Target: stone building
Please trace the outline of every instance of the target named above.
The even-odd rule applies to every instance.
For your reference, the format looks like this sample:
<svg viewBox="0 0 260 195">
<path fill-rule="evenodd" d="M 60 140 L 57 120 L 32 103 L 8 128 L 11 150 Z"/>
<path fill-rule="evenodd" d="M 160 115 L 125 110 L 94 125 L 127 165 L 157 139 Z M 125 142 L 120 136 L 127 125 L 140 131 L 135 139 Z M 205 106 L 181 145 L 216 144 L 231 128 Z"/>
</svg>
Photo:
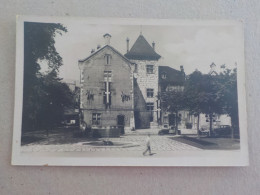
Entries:
<svg viewBox="0 0 260 195">
<path fill-rule="evenodd" d="M 91 55 L 86 58 L 78 61 L 81 74 L 80 76 L 81 90 L 80 108 L 82 116 L 82 120 L 88 125 L 92 126 L 92 128 L 112 128 L 116 126 L 123 126 L 127 129 L 131 129 L 135 127 L 134 116 L 134 80 L 133 78 L 134 64 L 114 48 L 110 44 L 111 35 L 105 33 L 104 37 L 106 44 L 102 48 L 98 46 L 96 51 L 92 50 Z"/>
<path fill-rule="evenodd" d="M 133 63 L 135 67 L 134 72 L 134 79 L 135 89 L 134 93 L 135 111 L 135 124 L 136 128 L 144 128 L 157 127 L 159 118 L 158 113 L 158 71 L 160 55 L 156 53 L 155 48 L 155 43 L 153 42 L 151 46 L 147 41 L 141 33 L 129 51 L 129 39 L 127 39 L 127 52 L 124 56 L 128 59 Z"/>
</svg>

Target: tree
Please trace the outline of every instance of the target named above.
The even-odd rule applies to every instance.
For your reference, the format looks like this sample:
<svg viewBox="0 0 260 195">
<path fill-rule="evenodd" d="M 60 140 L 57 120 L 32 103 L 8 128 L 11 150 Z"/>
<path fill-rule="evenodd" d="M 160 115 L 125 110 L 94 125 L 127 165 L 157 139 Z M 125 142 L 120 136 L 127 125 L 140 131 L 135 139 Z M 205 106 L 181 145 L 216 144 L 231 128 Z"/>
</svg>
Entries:
<svg viewBox="0 0 260 195">
<path fill-rule="evenodd" d="M 214 75 L 204 74 L 198 71 L 194 72 L 188 76 L 185 85 L 185 93 L 187 109 L 193 114 L 198 116 L 198 122 L 200 113 L 203 113 L 209 115 L 210 129 L 210 136 L 212 133 L 213 119 L 213 115 L 216 114 L 221 114 L 224 112 L 223 109 L 223 102 L 219 91 L 220 89 L 219 79 L 218 75 Z"/>
<path fill-rule="evenodd" d="M 235 133 L 239 135 L 239 124 L 238 105 L 237 85 L 237 70 L 236 68 L 232 70 L 230 69 L 226 69 L 224 66 L 222 71 L 219 75 L 219 83 L 220 87 L 219 91 L 219 95 L 221 99 L 223 105 L 223 109 L 225 113 L 229 115 L 231 117 L 232 131 L 233 129 L 232 135 L 233 137 L 233 133 Z"/>
<path fill-rule="evenodd" d="M 185 96 L 183 91 L 182 89 L 180 90 L 167 90 L 161 94 L 161 105 L 163 109 L 171 113 L 174 113 L 175 115 L 175 124 L 176 134 L 178 134 L 178 124 L 180 120 L 179 116 L 179 112 L 185 108 L 186 107 L 185 100 Z"/>
<path fill-rule="evenodd" d="M 62 59 L 55 47 L 55 37 L 57 34 L 61 35 L 68 30 L 61 24 L 47 23 L 42 23 L 24 22 L 24 82 L 23 105 L 23 124 L 22 130 L 33 130 L 46 127 L 47 123 L 52 126 L 57 123 L 57 120 L 60 120 L 63 105 L 70 103 L 70 95 L 69 88 L 60 82 L 60 80 L 57 75 L 60 67 L 62 64 Z M 46 61 L 50 72 L 44 74 L 40 72 L 41 68 L 39 61 Z"/>
<path fill-rule="evenodd" d="M 186 102 L 186 107 L 188 111 L 192 114 L 197 117 L 197 134 L 199 138 L 199 128 L 200 114 L 202 113 L 203 101 L 202 95 L 203 95 L 201 86 L 202 82 L 202 77 L 203 77 L 202 73 L 198 71 L 194 71 L 193 73 L 188 76 L 187 76 L 185 84 L 184 91 Z"/>
</svg>

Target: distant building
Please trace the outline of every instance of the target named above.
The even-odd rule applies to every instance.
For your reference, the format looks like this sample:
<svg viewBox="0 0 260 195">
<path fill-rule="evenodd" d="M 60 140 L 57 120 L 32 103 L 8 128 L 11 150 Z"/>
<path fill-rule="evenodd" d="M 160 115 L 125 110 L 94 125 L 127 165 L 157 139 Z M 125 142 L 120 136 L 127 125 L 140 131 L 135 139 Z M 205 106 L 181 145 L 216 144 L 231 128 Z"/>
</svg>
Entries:
<svg viewBox="0 0 260 195">
<path fill-rule="evenodd" d="M 63 125 L 68 126 L 79 126 L 79 110 L 80 92 L 80 86 L 79 81 L 72 80 L 66 79 L 62 81 L 62 82 L 66 83 L 71 91 L 71 92 L 73 96 L 73 104 L 69 107 L 65 107 L 64 110 L 64 114 Z"/>
<path fill-rule="evenodd" d="M 185 76 L 184 67 L 180 65 L 180 71 L 167 66 L 159 66 L 159 93 L 162 94 L 168 91 L 182 91 L 184 90 Z M 167 108 L 166 110 L 161 108 L 161 114 L 160 116 L 161 120 L 161 124 L 167 124 L 172 127 L 176 127 L 176 121 L 180 127 L 185 127 L 185 122 L 190 122 L 189 113 L 188 111 L 179 111 L 178 115 L 177 117 L 175 113 L 168 112 Z"/>
</svg>

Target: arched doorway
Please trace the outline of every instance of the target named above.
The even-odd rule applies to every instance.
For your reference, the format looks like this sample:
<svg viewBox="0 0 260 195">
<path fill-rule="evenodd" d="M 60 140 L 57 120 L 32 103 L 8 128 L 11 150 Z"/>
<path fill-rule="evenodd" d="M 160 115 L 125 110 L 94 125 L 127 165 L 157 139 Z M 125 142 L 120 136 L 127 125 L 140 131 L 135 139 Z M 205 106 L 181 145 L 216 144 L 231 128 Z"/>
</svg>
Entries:
<svg viewBox="0 0 260 195">
<path fill-rule="evenodd" d="M 125 116 L 123 115 L 117 115 L 117 125 L 121 130 L 121 134 L 122 134 L 126 133 L 124 132 L 125 120 Z"/>
</svg>

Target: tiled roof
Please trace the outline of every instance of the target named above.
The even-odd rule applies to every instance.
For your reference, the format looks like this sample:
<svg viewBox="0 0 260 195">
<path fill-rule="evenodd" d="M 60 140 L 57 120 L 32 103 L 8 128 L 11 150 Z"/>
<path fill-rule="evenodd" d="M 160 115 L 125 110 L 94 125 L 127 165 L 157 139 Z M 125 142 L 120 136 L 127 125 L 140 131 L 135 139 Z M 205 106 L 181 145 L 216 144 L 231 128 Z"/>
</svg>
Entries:
<svg viewBox="0 0 260 195">
<path fill-rule="evenodd" d="M 185 73 L 180 71 L 167 66 L 159 66 L 159 82 L 160 84 L 164 84 L 179 85 L 184 85 L 185 77 Z M 166 76 L 164 77 L 163 78 L 163 73 Z"/>
<path fill-rule="evenodd" d="M 155 51 L 147 41 L 142 34 L 137 39 L 132 47 L 129 52 L 126 53 L 125 56 L 126 57 L 129 59 L 134 60 L 158 60 L 161 56 L 155 52 Z"/>
</svg>

